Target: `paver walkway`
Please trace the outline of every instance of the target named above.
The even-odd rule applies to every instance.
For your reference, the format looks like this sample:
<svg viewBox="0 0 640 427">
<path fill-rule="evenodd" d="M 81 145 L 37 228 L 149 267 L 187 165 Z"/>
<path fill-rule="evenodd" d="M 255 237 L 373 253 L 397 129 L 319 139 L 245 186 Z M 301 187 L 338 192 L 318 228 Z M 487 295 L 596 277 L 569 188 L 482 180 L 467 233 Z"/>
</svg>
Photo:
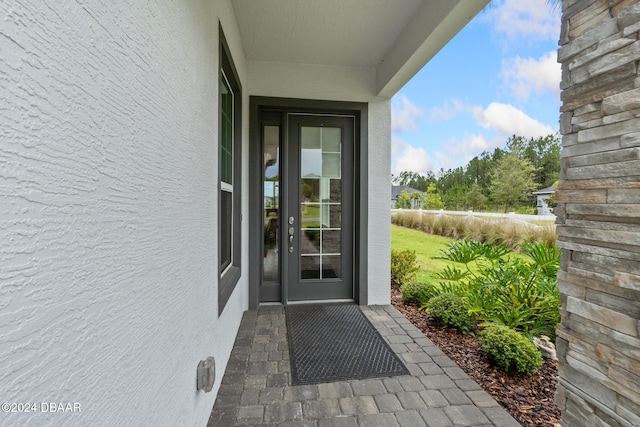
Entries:
<svg viewBox="0 0 640 427">
<path fill-rule="evenodd" d="M 389 305 L 361 307 L 371 322 L 405 363 L 411 375 L 373 379 L 344 381 L 314 385 L 291 386 L 290 367 L 284 308 L 280 306 L 261 307 L 256 311 L 245 312 L 218 395 L 209 420 L 208 427 L 245 426 L 370 426 L 374 427 L 397 426 L 521 426 L 496 401 L 393 307 Z"/>
</svg>

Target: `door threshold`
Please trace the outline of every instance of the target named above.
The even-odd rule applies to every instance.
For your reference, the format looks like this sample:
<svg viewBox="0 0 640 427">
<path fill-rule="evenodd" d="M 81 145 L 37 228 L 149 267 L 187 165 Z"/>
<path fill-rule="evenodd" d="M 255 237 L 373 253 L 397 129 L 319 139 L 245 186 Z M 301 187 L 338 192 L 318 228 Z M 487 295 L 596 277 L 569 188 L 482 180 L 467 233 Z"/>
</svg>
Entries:
<svg viewBox="0 0 640 427">
<path fill-rule="evenodd" d="M 357 302 L 353 299 L 322 299 L 318 300 L 308 300 L 292 301 L 288 301 L 288 305 L 314 304 L 331 303 L 353 303 Z"/>
</svg>

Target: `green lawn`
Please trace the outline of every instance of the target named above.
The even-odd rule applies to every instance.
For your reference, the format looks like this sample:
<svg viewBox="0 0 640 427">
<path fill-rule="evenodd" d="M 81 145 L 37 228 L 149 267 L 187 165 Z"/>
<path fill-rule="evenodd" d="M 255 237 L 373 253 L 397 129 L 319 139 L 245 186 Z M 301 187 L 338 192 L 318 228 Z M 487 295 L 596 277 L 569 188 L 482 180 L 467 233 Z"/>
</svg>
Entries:
<svg viewBox="0 0 640 427">
<path fill-rule="evenodd" d="M 427 233 L 413 229 L 391 225 L 391 245 L 392 249 L 401 250 L 415 250 L 417 261 L 421 269 L 417 272 L 417 280 L 420 281 L 432 282 L 434 274 L 444 269 L 447 265 L 464 270 L 464 265 L 440 259 L 432 259 L 437 256 L 441 250 L 446 249 L 447 245 L 452 239 Z M 506 257 L 512 256 L 522 258 L 528 261 L 527 257 L 516 252 L 510 252 Z M 473 272 L 477 269 L 473 262 L 470 266 Z"/>
<path fill-rule="evenodd" d="M 391 248 L 398 250 L 411 250 L 415 251 L 420 270 L 417 277 L 418 281 L 426 281 L 433 276 L 433 273 L 439 271 L 452 264 L 448 261 L 432 258 L 439 254 L 440 250 L 445 249 L 447 245 L 452 239 L 394 225 L 391 225 Z"/>
</svg>

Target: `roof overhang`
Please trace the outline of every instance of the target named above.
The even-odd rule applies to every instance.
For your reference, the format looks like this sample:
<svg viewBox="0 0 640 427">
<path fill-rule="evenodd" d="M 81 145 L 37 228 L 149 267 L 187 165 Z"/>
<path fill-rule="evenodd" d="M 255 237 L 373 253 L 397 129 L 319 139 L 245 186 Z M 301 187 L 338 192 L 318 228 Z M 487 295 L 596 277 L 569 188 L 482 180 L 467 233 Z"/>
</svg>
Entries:
<svg viewBox="0 0 640 427">
<path fill-rule="evenodd" d="M 373 95 L 391 97 L 407 82 L 490 1 L 488 0 L 260 0 L 233 0 L 234 11 L 238 25 L 242 45 L 248 62 L 286 64 L 358 69 L 369 75 L 374 74 Z"/>
</svg>

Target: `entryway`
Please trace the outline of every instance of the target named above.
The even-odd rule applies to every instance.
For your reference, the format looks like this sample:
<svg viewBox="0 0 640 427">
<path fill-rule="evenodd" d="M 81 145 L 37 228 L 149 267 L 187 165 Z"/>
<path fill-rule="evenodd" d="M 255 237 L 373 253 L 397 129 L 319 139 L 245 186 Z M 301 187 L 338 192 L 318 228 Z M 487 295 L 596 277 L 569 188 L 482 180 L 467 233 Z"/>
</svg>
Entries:
<svg viewBox="0 0 640 427">
<path fill-rule="evenodd" d="M 358 229 L 355 223 L 357 170 L 356 149 L 359 144 L 359 112 L 293 107 L 268 107 L 256 108 L 251 137 L 254 157 L 259 153 L 259 161 L 260 175 L 259 188 L 252 188 L 252 215 L 259 215 L 262 231 L 262 239 L 249 239 L 261 247 L 253 261 L 259 263 L 258 303 L 329 300 L 356 301 L 356 282 L 353 278 L 357 268 L 355 245 Z"/>
<path fill-rule="evenodd" d="M 409 369 L 410 375 L 332 382 L 317 384 L 292 386 L 286 320 L 283 307 L 263 307 L 245 313 L 207 426 L 294 425 L 342 426 L 468 426 L 521 426 L 497 402 L 391 305 L 362 307 L 364 314 Z"/>
</svg>

